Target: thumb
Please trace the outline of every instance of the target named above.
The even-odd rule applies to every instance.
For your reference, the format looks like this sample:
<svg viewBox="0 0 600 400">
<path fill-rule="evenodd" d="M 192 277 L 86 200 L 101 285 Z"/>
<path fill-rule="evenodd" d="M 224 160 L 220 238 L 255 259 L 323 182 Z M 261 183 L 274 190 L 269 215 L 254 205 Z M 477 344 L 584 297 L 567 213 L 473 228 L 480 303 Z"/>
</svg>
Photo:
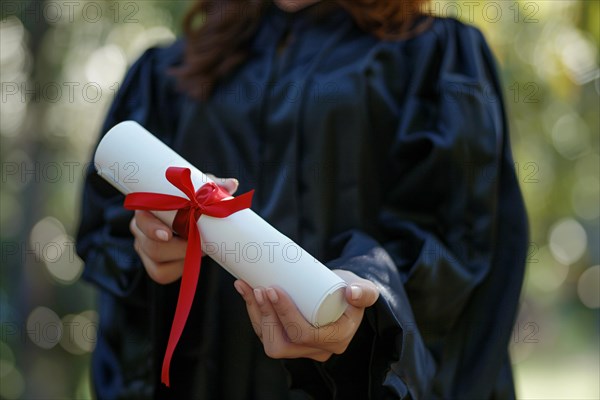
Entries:
<svg viewBox="0 0 600 400">
<path fill-rule="evenodd" d="M 220 178 L 213 175 L 214 174 L 207 173 L 206 175 L 212 180 L 219 186 L 224 189 L 232 195 L 236 192 L 239 186 L 239 182 L 237 179 L 233 178 Z"/>
<path fill-rule="evenodd" d="M 226 178 L 228 179 L 224 179 L 220 185 L 232 195 L 236 192 L 239 186 L 239 182 L 237 179 L 233 178 Z"/>
<path fill-rule="evenodd" d="M 367 281 L 368 282 L 361 282 L 353 283 L 346 288 L 346 301 L 353 306 L 361 308 L 365 308 L 373 305 L 377 300 L 379 296 L 379 292 L 376 286 L 372 283 Z"/>
</svg>

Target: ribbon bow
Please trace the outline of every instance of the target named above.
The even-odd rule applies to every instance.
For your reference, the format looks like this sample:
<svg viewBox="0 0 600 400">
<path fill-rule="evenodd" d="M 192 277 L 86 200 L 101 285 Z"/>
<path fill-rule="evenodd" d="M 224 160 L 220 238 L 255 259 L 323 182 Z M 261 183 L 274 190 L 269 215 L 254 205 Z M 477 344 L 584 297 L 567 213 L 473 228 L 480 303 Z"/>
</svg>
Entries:
<svg viewBox="0 0 600 400">
<path fill-rule="evenodd" d="M 170 386 L 169 375 L 169 369 L 173 353 L 182 333 L 191 308 L 199 277 L 202 255 L 201 236 L 196 223 L 202 214 L 218 218 L 224 218 L 236 212 L 251 207 L 253 190 L 230 200 L 223 201 L 223 199 L 231 196 L 212 182 L 208 182 L 195 191 L 191 179 L 191 171 L 187 168 L 169 167 L 166 172 L 166 177 L 168 181 L 184 193 L 189 199 L 177 196 L 155 193 L 140 192 L 128 194 L 125 199 L 124 207 L 131 210 L 165 211 L 178 210 L 173 223 L 173 227 L 176 232 L 188 240 L 180 289 L 174 318 L 162 367 L 161 380 L 166 386 Z"/>
</svg>

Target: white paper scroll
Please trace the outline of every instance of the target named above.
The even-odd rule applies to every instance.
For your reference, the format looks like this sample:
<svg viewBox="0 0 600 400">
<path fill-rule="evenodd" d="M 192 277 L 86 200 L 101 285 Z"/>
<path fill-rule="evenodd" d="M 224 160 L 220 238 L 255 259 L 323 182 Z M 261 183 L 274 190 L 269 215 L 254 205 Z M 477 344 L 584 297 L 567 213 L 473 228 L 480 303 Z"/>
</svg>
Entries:
<svg viewBox="0 0 600 400">
<path fill-rule="evenodd" d="M 346 283 L 307 252 L 264 220 L 250 209 L 244 209 L 225 218 L 218 218 L 202 215 L 198 221 L 198 226 L 202 236 L 203 252 L 237 278 L 244 280 L 253 287 L 279 286 L 289 294 L 305 318 L 314 326 L 322 326 L 337 320 L 346 308 L 345 291 Z M 95 153 L 96 169 L 101 176 L 123 193 L 144 192 L 159 193 L 187 197 L 167 180 L 164 173 L 170 166 L 190 168 L 195 189 L 210 181 L 208 177 L 155 137 L 140 125 L 132 121 L 127 121 L 114 126 L 102 139 Z M 171 226 L 176 212 L 154 212 L 162 221 Z"/>
</svg>

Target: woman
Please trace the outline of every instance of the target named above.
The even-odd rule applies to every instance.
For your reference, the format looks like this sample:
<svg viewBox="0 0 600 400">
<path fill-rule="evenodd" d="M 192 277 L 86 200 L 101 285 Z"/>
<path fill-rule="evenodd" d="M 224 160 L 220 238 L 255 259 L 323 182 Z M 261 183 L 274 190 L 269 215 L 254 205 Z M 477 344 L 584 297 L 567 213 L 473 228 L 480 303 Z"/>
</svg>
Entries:
<svg viewBox="0 0 600 400">
<path fill-rule="evenodd" d="M 350 305 L 340 321 L 318 330 L 307 325 L 285 293 L 275 288 L 253 290 L 245 282 L 237 281 L 208 258 L 204 260 L 194 304 L 171 364 L 171 388 L 159 384 L 160 369 L 176 303 L 186 242 L 150 214 L 123 210 L 121 196 L 90 169 L 85 186 L 78 250 L 86 264 L 84 277 L 100 288 L 100 332 L 93 363 L 95 389 L 99 398 L 180 398 L 193 399 L 374 398 L 430 399 L 441 398 L 513 398 L 514 392 L 507 348 L 521 289 L 527 238 L 526 218 L 512 162 L 501 92 L 493 57 L 480 32 L 453 19 L 427 17 L 418 13 L 421 1 L 351 0 L 280 0 L 272 4 L 234 0 L 215 2 L 199 0 L 186 18 L 186 39 L 167 48 L 148 50 L 130 70 L 106 120 L 103 132 L 123 120 L 134 119 L 202 170 L 220 177 L 237 177 L 240 192 L 257 189 L 252 209 L 351 283 L 346 295 Z M 237 179 L 221 179 L 221 184 L 232 193 L 238 188 Z M 282 328 L 291 322 L 302 328 L 294 335 Z"/>
</svg>

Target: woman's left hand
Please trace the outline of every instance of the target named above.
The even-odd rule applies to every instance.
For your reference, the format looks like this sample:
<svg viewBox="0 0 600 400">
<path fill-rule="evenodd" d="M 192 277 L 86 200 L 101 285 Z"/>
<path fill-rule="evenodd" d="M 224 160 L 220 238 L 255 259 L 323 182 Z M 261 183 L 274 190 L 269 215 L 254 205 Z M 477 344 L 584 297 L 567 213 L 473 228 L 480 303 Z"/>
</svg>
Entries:
<svg viewBox="0 0 600 400">
<path fill-rule="evenodd" d="M 281 288 L 259 288 L 253 289 L 245 282 L 238 280 L 234 283 L 235 288 L 243 297 L 254 331 L 263 343 L 265 353 L 272 358 L 308 358 L 323 362 L 329 359 L 332 354 L 341 354 L 346 350 L 361 323 L 365 308 L 374 304 L 378 298 L 379 292 L 373 283 L 345 270 L 334 270 L 334 272 L 348 283 L 346 290 L 346 299 L 349 304 L 344 313 L 337 321 L 319 328 L 315 328 L 303 317 L 290 297 Z"/>
</svg>

